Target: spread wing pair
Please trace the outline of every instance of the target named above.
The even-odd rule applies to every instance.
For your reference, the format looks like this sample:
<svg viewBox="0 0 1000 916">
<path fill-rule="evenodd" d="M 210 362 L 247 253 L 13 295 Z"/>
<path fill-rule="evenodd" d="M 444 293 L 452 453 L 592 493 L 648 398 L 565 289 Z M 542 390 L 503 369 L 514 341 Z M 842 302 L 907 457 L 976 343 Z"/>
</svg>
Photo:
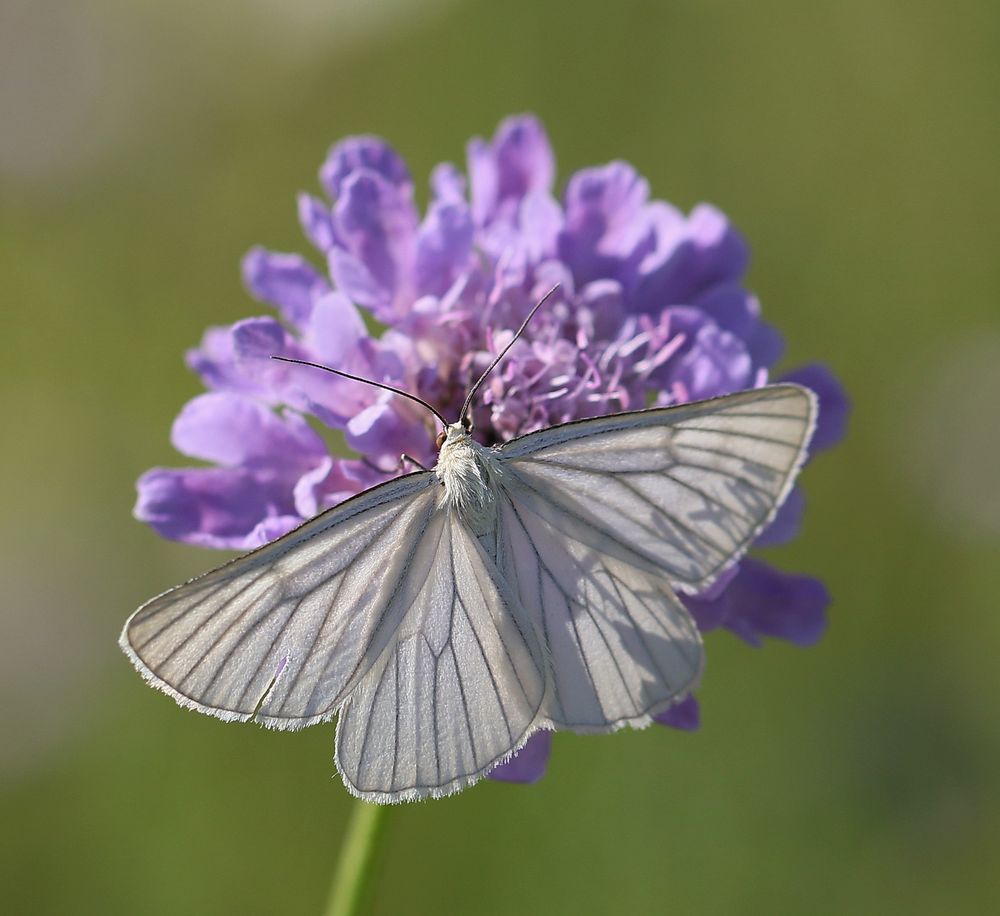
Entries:
<svg viewBox="0 0 1000 916">
<path fill-rule="evenodd" d="M 447 794 L 469 785 L 512 754 L 540 727 L 595 732 L 642 724 L 693 689 L 702 668 L 703 650 L 696 627 L 675 593 L 700 591 L 737 559 L 774 515 L 804 460 L 814 421 L 815 397 L 801 386 L 777 385 L 703 402 L 584 420 L 532 433 L 501 446 L 493 454 L 501 463 L 495 528 L 476 534 L 444 502 L 443 488 L 433 470 L 414 473 L 366 491 L 240 559 L 156 597 L 131 615 L 120 643 L 143 676 L 183 705 L 227 720 L 257 720 L 270 727 L 294 730 L 338 716 L 336 761 L 350 791 L 370 801 L 391 802 Z"/>
</svg>

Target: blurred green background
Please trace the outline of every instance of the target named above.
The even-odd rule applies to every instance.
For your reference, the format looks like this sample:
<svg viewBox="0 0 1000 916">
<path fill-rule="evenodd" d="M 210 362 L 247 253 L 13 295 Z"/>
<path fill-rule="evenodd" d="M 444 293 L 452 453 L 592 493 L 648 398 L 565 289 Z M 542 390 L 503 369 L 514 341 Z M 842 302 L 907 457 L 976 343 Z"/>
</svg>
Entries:
<svg viewBox="0 0 1000 916">
<path fill-rule="evenodd" d="M 828 636 L 808 652 L 773 643 L 756 652 L 724 632 L 711 635 L 700 734 L 653 729 L 601 738 L 557 737 L 549 777 L 533 788 L 485 783 L 452 799 L 394 809 L 374 908 L 376 913 L 986 913 L 1000 908 L 998 664 L 1000 571 L 1000 310 L 1000 145 L 1000 4 L 986 0 L 939 4 L 888 2 L 464 2 L 265 0 L 144 4 L 7 0 L 0 9 L 0 260 L 4 308 L 0 355 L 3 410 L 0 647 L 0 853 L 3 907 L 7 913 L 314 914 L 321 909 L 352 802 L 332 769 L 333 726 L 292 735 L 228 725 L 184 711 L 142 684 L 115 644 L 122 621 L 140 601 L 223 558 L 162 540 L 130 517 L 136 476 L 154 464 L 183 463 L 167 441 L 171 419 L 200 386 L 181 360 L 206 327 L 263 312 L 240 287 L 238 260 L 253 243 L 302 252 L 293 193 L 311 189 L 328 144 L 352 132 L 380 132 L 400 149 L 421 186 L 438 160 L 462 161 L 469 136 L 491 134 L 502 115 L 531 109 L 547 123 L 563 179 L 583 166 L 625 157 L 649 178 L 655 194 L 687 208 L 704 199 L 722 207 L 749 238 L 755 255 L 749 283 L 789 342 L 786 366 L 821 358 L 844 379 L 855 405 L 848 441 L 805 473 L 809 509 L 802 537 L 770 556 L 785 568 L 822 575 L 834 595 Z"/>
</svg>

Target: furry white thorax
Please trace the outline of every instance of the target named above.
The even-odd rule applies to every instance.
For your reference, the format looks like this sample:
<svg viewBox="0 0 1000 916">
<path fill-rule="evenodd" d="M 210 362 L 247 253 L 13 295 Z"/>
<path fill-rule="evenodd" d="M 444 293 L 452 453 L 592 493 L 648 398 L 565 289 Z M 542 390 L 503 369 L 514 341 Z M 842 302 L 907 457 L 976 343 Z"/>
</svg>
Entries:
<svg viewBox="0 0 1000 916">
<path fill-rule="evenodd" d="M 469 433 L 459 422 L 447 427 L 445 439 L 441 446 L 435 471 L 444 486 L 446 503 L 460 514 L 474 532 L 483 533 L 492 527 L 496 515 L 495 488 L 501 473 L 500 463 L 494 456 L 491 450 L 474 441 Z"/>
</svg>

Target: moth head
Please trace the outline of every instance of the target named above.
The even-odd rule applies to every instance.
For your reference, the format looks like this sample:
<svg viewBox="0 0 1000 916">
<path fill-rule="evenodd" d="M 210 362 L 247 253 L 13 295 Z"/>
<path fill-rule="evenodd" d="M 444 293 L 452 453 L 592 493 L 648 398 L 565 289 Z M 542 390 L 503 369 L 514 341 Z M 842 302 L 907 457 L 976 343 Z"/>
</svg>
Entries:
<svg viewBox="0 0 1000 916">
<path fill-rule="evenodd" d="M 446 444 L 454 444 L 469 437 L 471 430 L 471 423 L 464 419 L 449 425 L 439 433 L 436 439 L 436 447 L 440 450 Z"/>
</svg>

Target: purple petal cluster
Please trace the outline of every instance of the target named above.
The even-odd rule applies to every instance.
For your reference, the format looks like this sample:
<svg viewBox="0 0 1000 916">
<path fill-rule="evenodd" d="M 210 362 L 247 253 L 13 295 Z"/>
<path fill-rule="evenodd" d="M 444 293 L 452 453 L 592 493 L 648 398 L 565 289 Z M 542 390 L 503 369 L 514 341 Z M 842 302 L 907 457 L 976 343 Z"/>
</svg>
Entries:
<svg viewBox="0 0 1000 916">
<path fill-rule="evenodd" d="M 334 146 L 319 171 L 323 195 L 300 194 L 297 207 L 303 232 L 315 251 L 308 257 L 253 248 L 243 261 L 243 278 L 251 294 L 270 309 L 266 315 L 211 329 L 186 359 L 208 390 L 185 406 L 171 430 L 174 447 L 203 466 L 150 470 L 139 479 L 136 515 L 165 537 L 209 547 L 245 550 L 277 537 L 318 512 L 400 472 L 399 455 L 404 451 L 428 466 L 434 463 L 436 428 L 427 414 L 408 400 L 316 370 L 272 361 L 272 354 L 310 360 L 405 389 L 432 403 L 443 415 L 456 418 L 468 388 L 544 292 L 561 284 L 484 387 L 473 414 L 480 441 L 493 444 L 542 427 L 606 413 L 705 398 L 765 384 L 783 348 L 780 334 L 762 319 L 759 302 L 744 286 L 749 249 L 723 212 L 703 203 L 687 214 L 651 196 L 647 181 L 624 161 L 580 170 L 555 194 L 555 158 L 542 124 L 528 115 L 503 121 L 491 141 L 475 139 L 468 145 L 466 172 L 444 163 L 430 175 L 430 203 L 421 215 L 408 167 L 389 145 L 376 137 L 352 137 Z M 702 630 L 725 627 L 753 645 L 770 636 L 806 646 L 821 637 L 828 599 L 822 583 L 747 558 L 707 593 L 687 601 Z M 815 450 L 831 446 L 843 435 L 848 405 L 838 381 L 823 366 L 811 365 L 783 377 L 812 387 L 821 400 Z M 532 782 L 544 773 L 552 736 L 539 732 L 513 760 L 493 772 L 497 778 Z M 796 490 L 758 543 L 775 545 L 795 536 L 804 505 Z M 698 703 L 691 697 L 658 718 L 677 729 L 698 728 Z"/>
</svg>

